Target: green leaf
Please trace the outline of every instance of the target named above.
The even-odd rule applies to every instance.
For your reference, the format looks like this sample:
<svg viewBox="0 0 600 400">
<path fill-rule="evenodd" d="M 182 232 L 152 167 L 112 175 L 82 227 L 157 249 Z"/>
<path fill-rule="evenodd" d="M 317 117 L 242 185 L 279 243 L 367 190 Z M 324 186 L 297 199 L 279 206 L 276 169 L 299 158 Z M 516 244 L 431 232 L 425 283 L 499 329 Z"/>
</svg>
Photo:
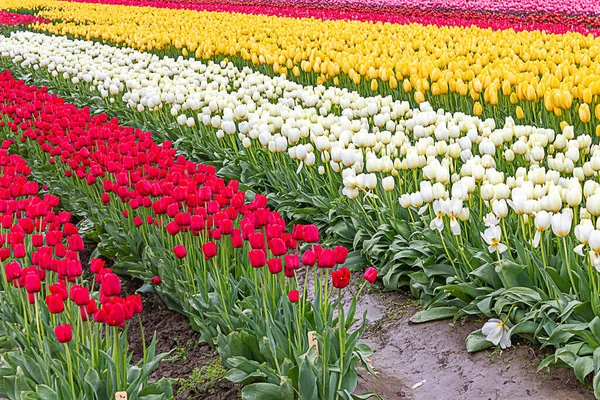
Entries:
<svg viewBox="0 0 600 400">
<path fill-rule="evenodd" d="M 502 282 L 505 288 L 521 287 L 534 288 L 533 284 L 526 272 L 526 267 L 508 260 L 501 260 L 503 261 L 496 264 L 495 270 Z"/>
<path fill-rule="evenodd" d="M 284 395 L 278 385 L 267 383 L 255 383 L 244 387 L 241 393 L 242 400 L 280 400 L 285 399 Z"/>
<path fill-rule="evenodd" d="M 594 371 L 594 367 L 593 362 L 593 358 L 589 356 L 584 357 L 579 357 L 576 361 L 574 367 L 574 372 L 576 376 L 580 381 L 584 382 L 587 375 Z"/>
<path fill-rule="evenodd" d="M 469 334 L 466 340 L 467 351 L 471 353 L 481 351 L 494 346 L 494 344 L 486 339 L 486 337 L 481 331 L 480 329 Z"/>
<path fill-rule="evenodd" d="M 450 306 L 446 306 L 444 307 L 439 307 L 433 308 L 428 310 L 420 311 L 415 314 L 410 318 L 410 322 L 415 323 L 422 323 L 426 322 L 446 319 L 453 318 L 456 313 L 460 310 L 458 307 Z"/>
<path fill-rule="evenodd" d="M 40 399 L 41 400 L 59 400 L 59 398 L 56 392 L 48 386 L 46 385 L 41 384 L 36 386 L 36 391 Z"/>
<path fill-rule="evenodd" d="M 316 370 L 313 363 L 309 358 L 315 359 L 316 355 L 315 351 L 311 348 L 308 353 L 302 354 L 299 358 L 299 379 L 298 384 L 300 392 L 300 398 L 303 400 L 309 400 L 318 398 L 317 383 L 317 379 Z"/>
</svg>

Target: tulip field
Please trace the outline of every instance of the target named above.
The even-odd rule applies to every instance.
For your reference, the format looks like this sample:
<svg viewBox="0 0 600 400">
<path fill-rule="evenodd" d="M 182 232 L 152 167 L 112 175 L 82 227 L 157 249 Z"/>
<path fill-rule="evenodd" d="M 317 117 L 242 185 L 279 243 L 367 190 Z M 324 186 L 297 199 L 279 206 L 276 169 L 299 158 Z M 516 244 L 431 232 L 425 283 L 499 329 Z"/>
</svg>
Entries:
<svg viewBox="0 0 600 400">
<path fill-rule="evenodd" d="M 142 321 L 147 296 L 158 296 L 162 305 L 184 316 L 200 342 L 214 349 L 225 371 L 219 379 L 235 384 L 241 399 L 388 399 L 377 387 L 360 384 L 366 379 L 383 379 L 366 336 L 373 333 L 367 293 L 403 293 L 419 304 L 409 319 L 414 324 L 469 321 L 471 329 L 461 345 L 465 353 L 510 351 L 525 344 L 544 355 L 535 362 L 540 374 L 564 367 L 587 395 L 600 397 L 600 3 L 590 0 L 412 0 L 248 1 L 234 0 L 0 0 L 0 329 L 0 399 L 182 399 L 181 382 L 159 374 L 176 352 L 159 353 L 157 334 L 146 336 Z M 134 353 L 130 338 L 140 334 L 142 354 Z M 127 282 L 140 283 L 136 294 L 126 290 Z M 468 391 L 450 398 L 481 398 Z M 422 381 L 411 387 L 417 397 Z"/>
</svg>

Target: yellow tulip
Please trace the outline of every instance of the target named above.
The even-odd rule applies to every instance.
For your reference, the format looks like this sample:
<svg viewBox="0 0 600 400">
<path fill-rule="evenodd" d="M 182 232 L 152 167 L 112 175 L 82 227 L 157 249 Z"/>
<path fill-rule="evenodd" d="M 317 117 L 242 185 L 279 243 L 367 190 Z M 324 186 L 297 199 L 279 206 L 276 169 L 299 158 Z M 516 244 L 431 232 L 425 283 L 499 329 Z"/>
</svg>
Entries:
<svg viewBox="0 0 600 400">
<path fill-rule="evenodd" d="M 475 116 L 480 116 L 482 112 L 482 106 L 480 102 L 477 101 L 474 103 L 473 112 Z"/>
<path fill-rule="evenodd" d="M 417 104 L 419 104 L 425 101 L 424 94 L 420 91 L 415 91 L 414 96 L 414 100 L 415 100 Z"/>
<path fill-rule="evenodd" d="M 371 86 L 370 84 L 371 90 L 371 91 L 376 92 L 378 89 L 378 84 L 376 79 L 372 79 L 374 80 L 371 80 Z"/>
<path fill-rule="evenodd" d="M 516 109 L 516 115 L 519 120 L 525 119 L 523 118 L 525 117 L 524 115 L 523 108 L 522 110 L 521 106 L 517 106 Z"/>
<path fill-rule="evenodd" d="M 580 104 L 578 112 L 580 120 L 584 123 L 590 122 L 591 116 L 590 110 L 588 104 L 584 103 Z"/>
</svg>

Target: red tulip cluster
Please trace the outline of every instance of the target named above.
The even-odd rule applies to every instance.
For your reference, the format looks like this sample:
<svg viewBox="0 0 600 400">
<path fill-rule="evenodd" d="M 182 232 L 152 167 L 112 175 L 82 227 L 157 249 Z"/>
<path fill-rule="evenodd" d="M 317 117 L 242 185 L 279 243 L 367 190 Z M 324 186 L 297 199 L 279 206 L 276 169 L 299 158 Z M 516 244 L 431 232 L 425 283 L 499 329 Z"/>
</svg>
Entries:
<svg viewBox="0 0 600 400">
<path fill-rule="evenodd" d="M 36 141 L 44 152 L 49 153 L 56 166 L 63 166 L 65 176 L 84 181 L 88 186 L 97 184 L 103 188 L 102 197 L 103 204 L 121 208 L 123 217 L 139 228 L 149 223 L 166 231 L 168 237 L 178 238 L 183 232 L 202 237 L 201 251 L 206 261 L 215 257 L 224 240 L 229 240 L 233 248 L 246 248 L 249 264 L 256 269 L 266 266 L 272 275 L 283 271 L 286 277 L 293 278 L 301 265 L 330 269 L 345 262 L 349 251 L 341 246 L 329 250 L 318 245 L 319 231 L 315 225 L 296 225 L 291 233 L 286 233 L 286 223 L 279 213 L 267 209 L 267 197 L 259 194 L 248 203 L 236 180 L 226 183 L 215 175 L 215 167 L 198 164 L 176 155 L 169 142 L 158 145 L 152 140 L 150 133 L 120 126 L 117 120 L 108 120 L 104 114 L 92 117 L 88 109 L 79 109 L 50 94 L 43 88 L 30 87 L 13 79 L 8 71 L 0 74 L 0 104 L 9 128 L 24 141 L 28 139 Z M 101 309 L 94 313 L 94 306 L 89 306 L 88 314 L 94 314 L 94 320 L 120 327 L 137 309 L 137 300 L 114 298 L 119 294 L 118 277 L 94 263 L 92 269 L 101 285 Z M 81 265 L 76 258 L 64 253 L 64 261 L 44 263 L 56 267 L 60 277 L 69 280 L 81 274 Z M 67 223 L 66 232 L 52 240 L 62 253 L 62 240 L 64 235 L 69 245 L 66 249 L 75 252 L 83 249 L 83 244 L 74 227 Z M 189 252 L 182 243 L 171 248 L 176 259 L 184 259 Z M 338 288 L 346 287 L 349 280 L 349 273 L 334 281 Z M 58 313 L 61 307 L 60 298 L 52 295 L 49 300 Z M 303 252 L 298 251 L 302 242 L 310 247 Z M 160 283 L 159 278 L 153 280 L 154 285 Z M 113 204 L 114 198 L 120 202 Z"/>
<path fill-rule="evenodd" d="M 13 13 L 5 11 L 0 11 L 0 26 L 9 26 L 28 25 L 35 22 L 42 23 L 49 23 L 46 19 L 38 17 L 32 15 L 20 14 Z"/>
<path fill-rule="evenodd" d="M 65 309 L 65 302 L 69 300 L 79 306 L 82 320 L 87 320 L 89 315 L 94 315 L 94 320 L 112 326 L 121 326 L 136 313 L 141 312 L 141 299 L 139 295 L 120 298 L 120 278 L 107 268 L 103 268 L 103 260 L 93 259 L 91 268 L 100 283 L 100 308 L 87 287 L 75 283 L 82 275 L 82 266 L 78 253 L 85 248 L 77 227 L 70 222 L 71 214 L 67 212 L 56 211 L 60 198 L 47 194 L 38 196 L 39 184 L 28 180 L 31 170 L 20 156 L 7 153 L 12 141 L 8 140 L 3 142 L 0 151 L 0 219 L 2 230 L 0 234 L 0 258 L 4 263 L 4 278 L 6 283 L 11 284 L 16 288 L 23 288 L 27 293 L 29 303 L 34 304 L 41 298 L 45 300 L 48 311 L 53 314 L 61 314 Z M 57 327 L 57 337 L 62 341 L 69 337 L 66 333 L 66 327 Z M 28 112 L 26 107 L 20 110 Z"/>
<path fill-rule="evenodd" d="M 566 7 L 558 7 L 564 3 L 557 0 L 555 6 L 549 7 L 547 2 L 533 1 L 529 4 L 520 1 L 511 5 L 504 2 L 469 2 L 454 0 L 438 0 L 425 3 L 412 0 L 371 2 L 346 0 L 330 2 L 295 2 L 288 0 L 269 1 L 265 0 L 256 0 L 250 3 L 242 0 L 167 0 L 74 0 L 78 1 L 135 6 L 146 6 L 177 9 L 191 9 L 199 11 L 240 13 L 299 18 L 315 18 L 323 20 L 351 20 L 405 24 L 418 23 L 424 25 L 469 27 L 476 26 L 485 29 L 526 31 L 537 30 L 558 34 L 569 32 L 578 32 L 584 35 L 591 34 L 598 36 L 600 32 L 600 10 L 595 2 L 580 0 L 580 8 L 588 10 L 593 9 L 597 12 L 576 12 L 571 3 Z"/>
</svg>

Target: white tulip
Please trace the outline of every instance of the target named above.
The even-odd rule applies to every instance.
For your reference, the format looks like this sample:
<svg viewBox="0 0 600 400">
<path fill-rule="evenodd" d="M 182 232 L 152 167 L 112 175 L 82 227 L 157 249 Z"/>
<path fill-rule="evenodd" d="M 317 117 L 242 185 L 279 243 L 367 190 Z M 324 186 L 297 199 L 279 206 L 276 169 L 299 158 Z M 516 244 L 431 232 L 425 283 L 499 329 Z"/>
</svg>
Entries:
<svg viewBox="0 0 600 400">
<path fill-rule="evenodd" d="M 571 230 L 572 220 L 572 216 L 567 213 L 563 212 L 561 213 L 552 215 L 551 220 L 552 229 L 555 235 L 560 237 L 564 237 L 568 235 Z"/>
</svg>

